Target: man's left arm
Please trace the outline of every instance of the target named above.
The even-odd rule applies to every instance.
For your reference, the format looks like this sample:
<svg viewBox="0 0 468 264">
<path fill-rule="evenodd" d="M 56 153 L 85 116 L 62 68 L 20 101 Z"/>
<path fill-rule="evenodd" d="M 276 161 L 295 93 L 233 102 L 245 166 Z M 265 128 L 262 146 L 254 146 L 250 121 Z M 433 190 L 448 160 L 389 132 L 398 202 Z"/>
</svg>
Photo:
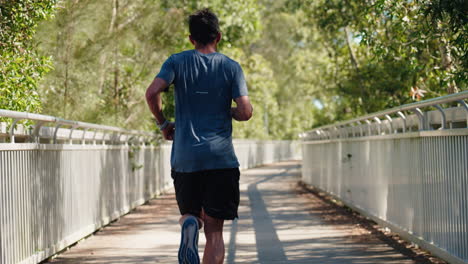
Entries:
<svg viewBox="0 0 468 264">
<path fill-rule="evenodd" d="M 167 121 L 164 116 L 162 110 L 162 101 L 161 94 L 169 85 L 163 78 L 156 77 L 147 89 L 146 94 L 146 99 L 149 107 L 151 111 L 155 117 L 159 126 L 164 125 Z M 167 123 L 162 129 L 163 136 L 167 140 L 173 140 L 175 124 L 173 123 Z"/>
</svg>

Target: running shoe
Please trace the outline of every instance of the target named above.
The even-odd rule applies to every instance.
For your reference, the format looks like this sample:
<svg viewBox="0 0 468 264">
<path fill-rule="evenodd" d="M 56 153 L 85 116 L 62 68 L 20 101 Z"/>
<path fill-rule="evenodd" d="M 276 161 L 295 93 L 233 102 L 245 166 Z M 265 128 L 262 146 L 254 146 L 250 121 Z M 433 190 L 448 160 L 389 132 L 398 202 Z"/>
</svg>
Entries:
<svg viewBox="0 0 468 264">
<path fill-rule="evenodd" d="M 181 241 L 179 250 L 178 254 L 178 258 L 179 264 L 199 264 L 200 260 L 198 252 L 198 241 L 199 227 L 197 218 L 193 216 L 188 216 L 185 220 L 182 226 L 181 235 Z"/>
</svg>

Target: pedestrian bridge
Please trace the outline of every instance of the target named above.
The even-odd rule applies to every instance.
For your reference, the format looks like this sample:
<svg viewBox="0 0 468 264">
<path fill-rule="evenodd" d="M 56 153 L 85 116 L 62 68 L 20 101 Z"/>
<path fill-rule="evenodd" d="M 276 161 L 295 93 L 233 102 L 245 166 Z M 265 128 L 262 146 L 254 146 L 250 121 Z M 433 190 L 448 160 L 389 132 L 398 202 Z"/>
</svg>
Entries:
<svg viewBox="0 0 468 264">
<path fill-rule="evenodd" d="M 408 250 L 388 242 L 383 232 L 369 224 L 356 225 L 356 218 L 329 201 L 336 200 L 423 248 L 451 263 L 468 263 L 468 91 L 456 94 L 406 105 L 343 122 L 322 127 L 300 134 L 300 141 L 279 141 L 235 140 L 235 148 L 242 167 L 240 219 L 226 224 L 226 263 L 428 263 L 429 257 L 412 255 Z M 60 252 L 50 263 L 175 263 L 179 236 L 178 212 L 172 195 L 169 162 L 170 144 L 159 141 L 152 133 L 66 120 L 49 116 L 0 110 L 0 116 L 12 119 L 0 125 L 0 264 L 39 263 Z M 310 187 L 298 186 L 298 181 L 304 182 Z M 316 190 L 325 195 L 315 195 Z"/>
</svg>

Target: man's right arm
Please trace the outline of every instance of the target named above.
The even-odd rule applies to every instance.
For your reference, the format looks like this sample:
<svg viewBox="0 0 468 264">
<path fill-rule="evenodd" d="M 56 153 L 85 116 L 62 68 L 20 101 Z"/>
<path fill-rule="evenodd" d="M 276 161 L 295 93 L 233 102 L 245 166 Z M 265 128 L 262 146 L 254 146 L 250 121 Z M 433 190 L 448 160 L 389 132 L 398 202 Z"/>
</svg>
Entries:
<svg viewBox="0 0 468 264">
<path fill-rule="evenodd" d="M 231 114 L 234 119 L 238 121 L 248 121 L 252 116 L 253 112 L 253 108 L 251 104 L 248 96 L 241 96 L 234 99 L 236 103 L 236 107 L 231 108 Z"/>
<path fill-rule="evenodd" d="M 162 108 L 162 104 L 161 93 L 164 89 L 168 87 L 168 83 L 162 78 L 156 77 L 148 88 L 146 92 L 146 98 L 148 105 L 150 109 L 157 121 L 157 123 L 160 125 L 167 121 L 166 120 L 163 114 Z M 173 123 L 169 123 L 162 131 L 163 135 L 166 140 L 173 140 L 174 132 L 174 127 L 175 127 Z"/>
</svg>

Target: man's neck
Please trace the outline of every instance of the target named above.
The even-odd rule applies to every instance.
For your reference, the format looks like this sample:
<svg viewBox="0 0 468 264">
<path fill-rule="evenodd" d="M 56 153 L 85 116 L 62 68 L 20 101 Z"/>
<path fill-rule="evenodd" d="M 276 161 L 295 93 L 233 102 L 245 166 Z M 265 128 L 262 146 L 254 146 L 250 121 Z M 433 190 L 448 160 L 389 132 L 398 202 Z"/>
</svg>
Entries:
<svg viewBox="0 0 468 264">
<path fill-rule="evenodd" d="M 208 54 L 216 52 L 216 45 L 214 44 L 207 44 L 209 45 L 201 46 L 203 47 L 197 46 L 194 48 L 201 53 L 206 54 Z"/>
</svg>

